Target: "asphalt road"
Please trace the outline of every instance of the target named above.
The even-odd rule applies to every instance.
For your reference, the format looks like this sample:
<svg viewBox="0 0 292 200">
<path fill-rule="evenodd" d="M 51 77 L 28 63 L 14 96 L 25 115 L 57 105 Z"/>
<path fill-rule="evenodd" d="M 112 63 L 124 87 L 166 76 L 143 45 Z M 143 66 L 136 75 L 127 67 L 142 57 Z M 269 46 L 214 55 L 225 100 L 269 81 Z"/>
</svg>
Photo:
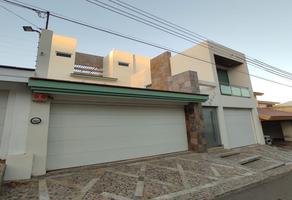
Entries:
<svg viewBox="0 0 292 200">
<path fill-rule="evenodd" d="M 292 173 L 289 173 L 283 177 L 276 179 L 266 183 L 261 184 L 243 191 L 225 196 L 217 199 L 215 200 L 292 200 Z"/>
</svg>

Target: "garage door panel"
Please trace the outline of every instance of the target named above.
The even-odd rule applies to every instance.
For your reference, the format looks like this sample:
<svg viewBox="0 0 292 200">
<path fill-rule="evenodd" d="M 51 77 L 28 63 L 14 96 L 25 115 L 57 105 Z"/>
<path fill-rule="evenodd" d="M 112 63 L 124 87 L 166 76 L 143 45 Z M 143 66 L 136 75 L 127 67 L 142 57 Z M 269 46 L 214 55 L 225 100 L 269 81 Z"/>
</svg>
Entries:
<svg viewBox="0 0 292 200">
<path fill-rule="evenodd" d="M 178 134 L 182 135 L 186 133 L 179 126 L 172 126 L 171 129 L 172 131 L 167 130 L 163 130 L 163 127 L 149 128 L 139 131 L 135 128 L 136 134 L 124 134 L 118 130 L 110 131 L 112 130 L 105 130 L 105 132 L 100 131 L 98 135 L 93 135 L 89 132 L 92 136 L 90 137 L 82 132 L 83 137 L 79 137 L 80 133 L 76 132 L 77 137 L 74 138 L 67 134 L 67 137 L 58 136 L 58 138 L 52 139 L 49 140 L 50 146 L 50 150 L 47 154 L 56 154 L 59 152 L 65 153 L 84 151 L 91 151 L 92 149 L 99 150 L 106 148 L 109 146 L 112 148 L 118 148 L 126 146 L 130 148 L 137 145 L 137 141 L 143 141 L 138 144 L 141 146 L 148 144 L 153 145 L 153 144 L 158 145 L 168 144 L 172 142 L 174 137 Z M 185 144 L 185 140 L 178 141 L 174 141 L 179 145 Z M 56 134 L 60 134 L 57 131 Z"/>
<path fill-rule="evenodd" d="M 169 113 L 168 117 L 162 116 L 155 116 L 148 115 L 144 116 L 124 114 L 125 115 L 111 115 L 113 116 L 105 115 L 100 115 L 97 112 L 95 116 L 90 116 L 82 115 L 78 116 L 66 115 L 58 116 L 60 115 L 51 115 L 52 121 L 49 126 L 53 128 L 56 127 L 92 127 L 115 126 L 125 126 L 124 122 L 120 119 L 123 117 L 131 118 L 131 121 L 133 125 L 159 125 L 164 124 L 162 125 L 176 124 L 180 124 L 184 122 L 184 120 L 180 119 L 179 119 L 175 116 L 170 116 L 175 114 L 173 113 Z M 141 112 L 145 112 L 145 110 L 141 110 Z M 66 120 L 70 117 L 70 121 Z M 116 112 L 120 112 L 118 109 Z"/>
<path fill-rule="evenodd" d="M 116 106 L 88 105 L 62 104 L 52 104 L 51 109 L 50 122 L 48 140 L 48 152 L 47 169 L 56 169 L 114 161 L 173 152 L 187 150 L 187 142 L 184 113 L 182 107 L 176 108 L 144 107 Z"/>
<path fill-rule="evenodd" d="M 245 109 L 224 109 L 226 126 L 229 142 L 230 147 L 232 148 L 250 145 L 256 143 L 255 136 L 252 119 L 251 110 Z"/>
<path fill-rule="evenodd" d="M 50 131 L 59 136 L 57 137 L 49 137 L 47 141 L 51 142 L 63 140 L 89 140 L 93 139 L 106 140 L 106 139 L 111 140 L 113 136 L 114 138 L 119 132 L 124 133 L 120 130 L 127 130 L 127 132 L 135 132 L 135 135 L 124 135 L 120 140 L 124 138 L 142 137 L 145 136 L 144 139 L 151 139 L 159 134 L 159 135 L 164 137 L 169 136 L 175 136 L 176 132 L 183 132 L 186 130 L 181 128 L 181 124 L 175 124 L 143 125 L 131 125 L 127 127 L 123 126 L 105 126 L 83 127 L 70 127 L 68 128 L 64 127 L 58 128 L 54 127 L 50 127 Z M 162 127 L 166 126 L 174 131 L 170 132 Z M 141 127 L 145 127 L 142 130 Z"/>
<path fill-rule="evenodd" d="M 158 149 L 156 145 L 138 146 L 134 149 L 125 148 L 115 149 L 108 149 L 96 151 L 92 151 L 91 153 L 86 152 L 67 154 L 64 156 L 56 156 L 52 155 L 48 156 L 47 162 L 49 163 L 48 168 L 65 168 L 78 166 L 109 162 L 113 161 L 122 160 L 147 156 L 160 154 L 169 153 L 176 151 L 181 151 L 181 148 L 174 149 L 168 146 L 160 146 Z M 133 151 L 135 151 L 136 157 L 133 157 Z M 174 146 L 178 146 L 174 143 L 173 144 Z M 78 163 L 78 165 L 75 164 Z"/>
<path fill-rule="evenodd" d="M 8 91 L 0 91 L 0 142 L 2 138 L 2 134 L 5 120 L 6 112 L 8 97 Z"/>
</svg>

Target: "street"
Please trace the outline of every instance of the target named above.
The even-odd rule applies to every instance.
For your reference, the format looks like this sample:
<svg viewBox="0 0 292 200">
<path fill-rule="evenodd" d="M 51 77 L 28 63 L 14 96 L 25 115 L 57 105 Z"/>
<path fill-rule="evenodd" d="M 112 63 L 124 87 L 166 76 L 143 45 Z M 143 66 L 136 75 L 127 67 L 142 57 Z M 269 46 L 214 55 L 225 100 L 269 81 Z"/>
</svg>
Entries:
<svg viewBox="0 0 292 200">
<path fill-rule="evenodd" d="M 224 197 L 219 198 L 216 200 L 291 200 L 292 198 L 292 174 L 291 172 L 285 176 L 279 178 L 271 181 L 254 187 L 237 193 L 228 195 Z"/>
</svg>

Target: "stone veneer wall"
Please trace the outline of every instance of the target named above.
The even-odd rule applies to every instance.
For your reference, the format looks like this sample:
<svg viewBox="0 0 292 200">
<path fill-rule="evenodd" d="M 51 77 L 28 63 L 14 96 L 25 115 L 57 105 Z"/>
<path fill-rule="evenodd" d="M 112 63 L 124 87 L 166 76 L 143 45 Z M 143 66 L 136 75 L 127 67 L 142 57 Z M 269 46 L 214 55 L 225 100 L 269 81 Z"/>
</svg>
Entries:
<svg viewBox="0 0 292 200">
<path fill-rule="evenodd" d="M 171 75 L 171 71 L 170 62 L 171 53 L 169 52 L 165 52 L 163 53 L 152 59 L 151 59 L 150 63 L 151 69 L 151 82 L 152 80 L 151 88 L 155 89 L 164 90 L 169 90 L 168 87 L 168 79 Z"/>
<path fill-rule="evenodd" d="M 179 92 L 194 93 L 198 93 L 200 92 L 197 73 L 193 71 L 188 71 L 172 76 L 171 75 L 170 56 L 171 56 L 169 52 L 165 52 L 151 60 L 151 75 L 152 83 L 151 88 L 154 89 L 166 90 Z M 207 152 L 207 141 L 204 135 L 203 129 L 202 108 L 201 104 L 197 103 L 190 103 L 185 106 L 185 114 L 186 124 L 188 143 L 188 149 L 193 151 L 200 152 Z"/>
<path fill-rule="evenodd" d="M 76 52 L 75 59 L 75 63 L 76 65 L 80 65 L 91 66 L 99 68 L 103 68 L 103 57 L 99 56 L 92 55 L 78 52 Z"/>
<path fill-rule="evenodd" d="M 6 167 L 5 161 L 0 160 L 0 194 L 1 192 L 2 187 L 1 187 L 3 183 L 5 169 Z"/>
</svg>

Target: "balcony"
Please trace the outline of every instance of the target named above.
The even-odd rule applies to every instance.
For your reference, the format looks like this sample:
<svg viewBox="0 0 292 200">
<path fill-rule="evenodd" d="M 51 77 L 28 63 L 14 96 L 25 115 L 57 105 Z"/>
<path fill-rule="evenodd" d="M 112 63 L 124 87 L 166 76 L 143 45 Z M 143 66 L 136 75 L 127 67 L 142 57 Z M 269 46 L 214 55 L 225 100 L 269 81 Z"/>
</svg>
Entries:
<svg viewBox="0 0 292 200">
<path fill-rule="evenodd" d="M 73 75 L 81 76 L 96 77 L 102 77 L 103 75 L 103 70 L 95 66 L 79 65 L 74 65 L 74 70 L 72 74 Z"/>
<path fill-rule="evenodd" d="M 235 86 L 231 85 L 225 84 L 220 84 L 220 90 L 222 95 L 234 96 L 241 97 L 250 98 L 251 96 L 249 89 L 250 88 L 244 87 Z"/>
</svg>

